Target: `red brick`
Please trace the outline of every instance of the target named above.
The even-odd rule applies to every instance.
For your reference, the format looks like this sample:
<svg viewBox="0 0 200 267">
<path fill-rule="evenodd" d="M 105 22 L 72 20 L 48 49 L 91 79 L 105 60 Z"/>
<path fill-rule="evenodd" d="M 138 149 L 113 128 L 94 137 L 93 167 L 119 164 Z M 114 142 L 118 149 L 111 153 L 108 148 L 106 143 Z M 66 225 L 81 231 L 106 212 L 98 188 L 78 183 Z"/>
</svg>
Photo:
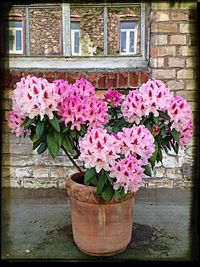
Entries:
<svg viewBox="0 0 200 267">
<path fill-rule="evenodd" d="M 98 89 L 102 89 L 107 88 L 107 77 L 106 73 L 98 73 L 97 80 L 98 83 L 97 86 Z"/>
<path fill-rule="evenodd" d="M 11 74 L 10 71 L 5 71 L 3 77 L 3 81 L 4 81 L 3 85 L 6 87 L 10 87 L 12 80 Z"/>
<path fill-rule="evenodd" d="M 87 80 L 91 82 L 94 87 L 96 88 L 97 84 L 97 73 L 95 72 L 88 72 L 87 75 Z"/>
<path fill-rule="evenodd" d="M 66 73 L 64 72 L 57 72 L 56 75 L 56 79 L 61 80 L 65 80 L 66 78 Z"/>
<path fill-rule="evenodd" d="M 152 46 L 151 51 L 150 53 L 152 57 L 157 57 L 158 55 L 158 48 L 157 47 L 153 47 Z"/>
<path fill-rule="evenodd" d="M 54 79 L 55 81 L 55 73 L 53 72 L 48 72 L 44 73 L 44 78 L 48 80 L 48 82 L 53 82 Z M 36 75 L 37 75 L 37 74 L 36 73 Z"/>
<path fill-rule="evenodd" d="M 68 72 L 70 73 L 66 73 L 66 77 L 68 82 L 71 83 L 75 83 L 75 82 L 78 78 L 79 80 L 80 74 L 79 72 Z"/>
<path fill-rule="evenodd" d="M 119 78 L 118 81 L 118 85 L 119 89 L 121 87 L 127 87 L 128 85 L 128 73 L 126 72 L 121 72 L 123 73 L 118 73 Z"/>
<path fill-rule="evenodd" d="M 108 88 L 112 87 L 110 88 L 116 88 L 117 86 L 117 74 L 115 73 L 108 73 Z"/>
<path fill-rule="evenodd" d="M 37 72 L 29 74 L 32 76 L 36 76 L 37 78 L 41 78 L 45 77 L 45 73 L 40 72 Z"/>
<path fill-rule="evenodd" d="M 138 87 L 139 83 L 138 79 L 139 81 L 139 73 L 137 72 L 133 72 L 131 73 L 130 74 L 130 87 Z"/>
<path fill-rule="evenodd" d="M 20 81 L 21 79 L 21 72 L 17 71 L 13 71 L 11 72 L 12 86 L 14 88 L 16 88 L 16 83 Z"/>
<path fill-rule="evenodd" d="M 141 83 L 145 83 L 149 80 L 150 76 L 148 72 L 141 72 L 140 75 L 140 81 Z"/>
</svg>

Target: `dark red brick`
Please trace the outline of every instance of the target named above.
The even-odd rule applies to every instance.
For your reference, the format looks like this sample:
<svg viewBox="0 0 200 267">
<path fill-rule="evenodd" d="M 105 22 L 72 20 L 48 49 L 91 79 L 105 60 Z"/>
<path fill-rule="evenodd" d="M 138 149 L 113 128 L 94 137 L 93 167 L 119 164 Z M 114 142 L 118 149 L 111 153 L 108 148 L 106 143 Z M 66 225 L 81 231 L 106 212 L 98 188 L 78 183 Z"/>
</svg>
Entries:
<svg viewBox="0 0 200 267">
<path fill-rule="evenodd" d="M 122 73 L 118 73 L 119 78 L 118 79 L 118 88 L 125 87 L 129 86 L 128 85 L 128 72 L 120 72 Z"/>
<path fill-rule="evenodd" d="M 99 89 L 103 89 L 107 88 L 107 74 L 105 73 L 98 73 L 97 78 L 97 88 Z"/>
<path fill-rule="evenodd" d="M 44 78 L 48 80 L 47 81 L 51 83 L 52 82 L 54 82 L 52 81 L 56 79 L 55 76 L 55 72 L 45 72 L 44 74 Z"/>
<path fill-rule="evenodd" d="M 137 72 L 133 72 L 129 74 L 130 76 L 130 81 L 129 79 L 130 87 L 138 87 L 139 83 L 139 73 Z"/>
<path fill-rule="evenodd" d="M 12 81 L 11 84 L 13 88 L 16 88 L 16 83 L 20 81 L 21 79 L 21 72 L 17 71 L 11 71 L 11 77 Z"/>
<path fill-rule="evenodd" d="M 12 79 L 10 71 L 5 71 L 3 75 L 3 86 L 6 86 L 4 87 L 9 88 L 10 87 L 12 83 Z"/>
<path fill-rule="evenodd" d="M 109 87 L 113 88 L 117 88 L 117 74 L 115 73 L 108 73 L 108 88 L 111 88 Z"/>
<path fill-rule="evenodd" d="M 141 83 L 146 83 L 149 79 L 150 78 L 150 74 L 147 72 L 141 72 L 140 75 L 140 83 L 143 84 Z"/>
<path fill-rule="evenodd" d="M 66 73 L 66 78 L 69 83 L 75 83 L 75 82 L 78 78 L 79 80 L 80 74 L 79 72 L 70 72 Z"/>
<path fill-rule="evenodd" d="M 88 72 L 87 75 L 87 80 L 90 81 L 95 88 L 97 87 L 97 73 L 95 72 Z"/>
<path fill-rule="evenodd" d="M 55 74 L 57 80 L 66 80 L 66 73 L 64 72 L 56 72 L 56 76 Z"/>
</svg>

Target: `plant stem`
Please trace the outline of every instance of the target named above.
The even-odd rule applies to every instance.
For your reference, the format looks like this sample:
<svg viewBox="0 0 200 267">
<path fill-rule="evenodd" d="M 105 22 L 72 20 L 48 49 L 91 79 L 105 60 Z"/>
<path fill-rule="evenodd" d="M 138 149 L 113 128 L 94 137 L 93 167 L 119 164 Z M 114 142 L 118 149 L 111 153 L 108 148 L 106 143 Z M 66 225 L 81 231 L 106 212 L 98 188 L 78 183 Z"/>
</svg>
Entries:
<svg viewBox="0 0 200 267">
<path fill-rule="evenodd" d="M 68 156 L 69 159 L 72 163 L 77 169 L 80 173 L 82 176 L 84 174 L 82 170 L 81 169 L 69 154 L 66 149 L 62 146 L 62 148 L 67 156 Z"/>
</svg>

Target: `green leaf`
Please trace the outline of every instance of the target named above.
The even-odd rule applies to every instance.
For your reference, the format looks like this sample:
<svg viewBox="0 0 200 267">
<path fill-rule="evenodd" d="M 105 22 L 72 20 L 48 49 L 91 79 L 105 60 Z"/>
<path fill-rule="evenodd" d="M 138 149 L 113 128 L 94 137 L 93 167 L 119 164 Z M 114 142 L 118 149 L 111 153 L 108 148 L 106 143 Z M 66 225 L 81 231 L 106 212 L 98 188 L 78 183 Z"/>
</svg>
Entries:
<svg viewBox="0 0 200 267">
<path fill-rule="evenodd" d="M 156 126 L 158 126 L 159 122 L 159 117 L 157 117 L 153 116 L 153 120 Z"/>
<path fill-rule="evenodd" d="M 174 139 L 178 142 L 180 141 L 180 133 L 175 130 L 176 129 L 172 129 L 171 134 Z"/>
<path fill-rule="evenodd" d="M 91 184 L 95 186 L 97 186 L 97 183 L 98 181 L 96 176 L 95 175 L 91 181 Z"/>
<path fill-rule="evenodd" d="M 50 153 L 53 159 L 57 156 L 59 151 L 59 147 L 56 141 L 55 142 L 54 134 L 53 132 L 49 132 L 47 136 L 47 145 Z"/>
<path fill-rule="evenodd" d="M 84 183 L 85 185 L 89 185 L 91 181 L 94 177 L 95 175 L 96 177 L 96 172 L 95 168 L 89 168 L 91 169 L 87 169 L 84 175 Z"/>
<path fill-rule="evenodd" d="M 39 137 L 35 134 L 29 136 L 31 140 L 33 143 L 39 140 L 41 138 Z"/>
<path fill-rule="evenodd" d="M 67 132 L 70 128 L 69 126 L 64 126 L 63 131 L 63 133 Z"/>
<path fill-rule="evenodd" d="M 107 202 L 111 200 L 113 196 L 114 192 L 114 190 L 111 184 L 107 184 L 104 188 L 103 193 L 102 191 L 102 195 L 103 199 Z"/>
<path fill-rule="evenodd" d="M 22 128 L 27 128 L 34 122 L 35 118 L 31 119 L 28 117 L 27 117 L 20 126 Z"/>
<path fill-rule="evenodd" d="M 45 123 L 46 122 L 42 121 L 39 120 L 36 126 L 36 135 L 39 137 L 41 137 L 43 134 L 45 130 Z"/>
<path fill-rule="evenodd" d="M 46 142 L 42 142 L 44 143 L 40 143 L 42 144 L 38 147 L 37 152 L 38 154 L 42 154 L 47 148 L 47 143 Z"/>
<path fill-rule="evenodd" d="M 147 127 L 151 133 L 152 131 L 152 127 L 149 119 L 148 118 L 145 122 L 146 129 Z"/>
<path fill-rule="evenodd" d="M 168 114 L 163 112 L 164 111 L 159 111 L 159 116 L 165 119 L 170 120 L 171 119 L 169 115 Z"/>
<path fill-rule="evenodd" d="M 71 134 L 72 138 L 75 138 L 77 135 L 77 131 L 75 129 L 70 131 L 70 136 Z"/>
<path fill-rule="evenodd" d="M 66 135 L 63 139 L 62 144 L 62 145 L 66 151 L 67 150 L 70 154 L 73 154 L 74 153 L 74 149 L 72 144 L 72 140 L 69 138 L 70 137 Z"/>
<path fill-rule="evenodd" d="M 50 120 L 48 117 L 48 120 L 49 122 L 56 131 L 60 132 L 60 125 L 58 120 L 57 117 L 54 116 L 53 119 Z"/>
<path fill-rule="evenodd" d="M 151 167 L 150 168 L 149 164 L 148 164 L 144 166 L 144 172 L 146 175 L 151 177 L 152 176 Z"/>
<path fill-rule="evenodd" d="M 60 148 L 62 146 L 63 138 L 62 133 L 60 132 L 58 132 L 54 130 L 53 132 L 55 140 L 57 143 Z"/>
<path fill-rule="evenodd" d="M 178 154 L 179 147 L 178 143 L 173 144 L 173 142 L 171 142 L 172 147 L 175 153 Z"/>
<path fill-rule="evenodd" d="M 33 150 L 34 150 L 40 145 L 43 140 L 41 138 L 39 139 L 33 143 Z"/>
<path fill-rule="evenodd" d="M 156 145 L 155 150 L 153 154 L 150 159 L 150 162 L 153 169 L 154 166 L 157 158 L 158 150 L 158 144 L 156 140 L 155 139 L 155 143 Z"/>
<path fill-rule="evenodd" d="M 122 190 L 121 192 L 118 188 L 118 190 L 115 190 L 114 193 L 114 198 L 115 200 L 119 200 L 122 196 Z"/>
<path fill-rule="evenodd" d="M 167 135 L 165 127 L 164 126 L 161 130 L 161 134 L 162 138 L 165 138 Z"/>
<path fill-rule="evenodd" d="M 107 181 L 106 175 L 104 174 L 100 174 L 98 179 L 97 186 L 97 194 L 100 195 L 101 195 L 104 187 Z"/>
</svg>

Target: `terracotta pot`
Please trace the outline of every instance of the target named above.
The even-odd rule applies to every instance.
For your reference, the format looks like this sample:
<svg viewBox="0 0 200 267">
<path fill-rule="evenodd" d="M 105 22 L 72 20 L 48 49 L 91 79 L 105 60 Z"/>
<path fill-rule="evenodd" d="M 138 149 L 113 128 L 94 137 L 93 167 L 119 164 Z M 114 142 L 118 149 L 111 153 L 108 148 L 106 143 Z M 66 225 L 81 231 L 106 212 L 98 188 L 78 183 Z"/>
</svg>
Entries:
<svg viewBox="0 0 200 267">
<path fill-rule="evenodd" d="M 67 179 L 67 191 L 70 197 L 71 213 L 73 235 L 74 241 L 80 250 L 86 254 L 98 256 L 108 256 L 116 254 L 125 250 L 131 239 L 132 232 L 133 218 L 134 196 L 132 193 L 127 200 L 120 202 L 113 199 L 108 203 L 101 203 L 95 195 L 96 187 L 90 186 L 86 186 L 76 182 L 80 177 L 79 173 Z"/>
</svg>

